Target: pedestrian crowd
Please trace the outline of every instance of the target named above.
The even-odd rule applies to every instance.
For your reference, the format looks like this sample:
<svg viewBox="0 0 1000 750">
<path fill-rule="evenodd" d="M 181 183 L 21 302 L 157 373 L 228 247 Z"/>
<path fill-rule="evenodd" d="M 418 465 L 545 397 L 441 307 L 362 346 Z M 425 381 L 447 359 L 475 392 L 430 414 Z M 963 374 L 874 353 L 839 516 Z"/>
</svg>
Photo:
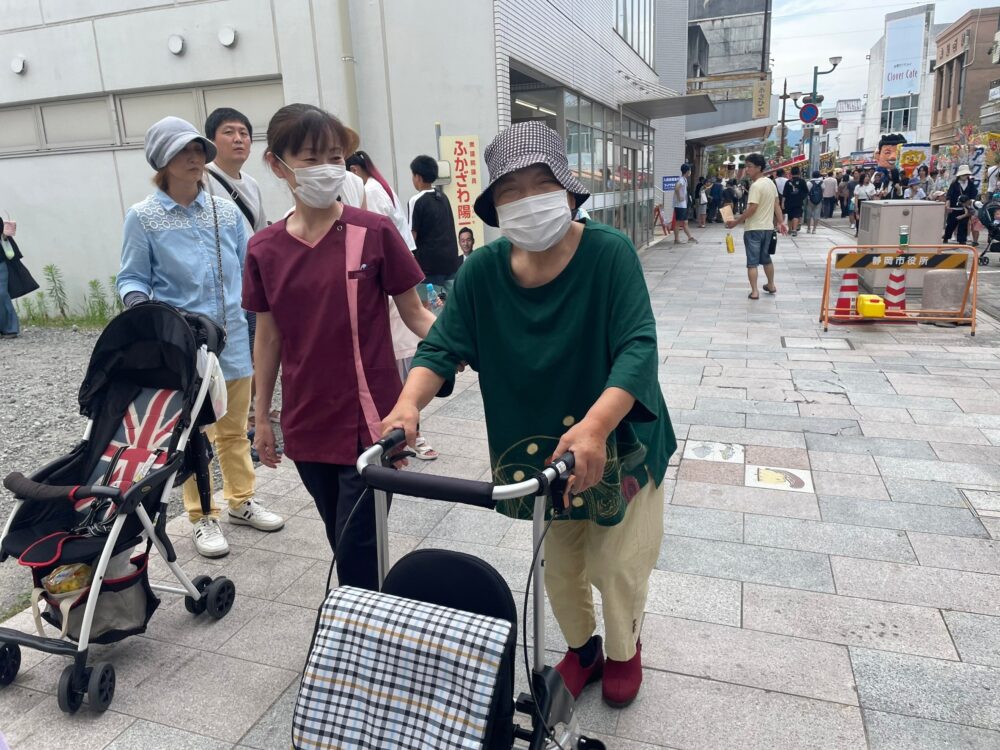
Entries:
<svg viewBox="0 0 1000 750">
<path fill-rule="evenodd" d="M 126 212 L 117 289 L 125 308 L 160 302 L 217 320 L 227 335 L 220 359 L 229 404 L 225 415 L 206 431 L 221 469 L 223 510 L 201 497 L 194 477 L 183 485 L 182 495 L 196 551 L 207 558 L 230 552 L 220 518 L 267 533 L 280 532 L 287 520 L 258 499 L 255 460 L 272 469 L 290 459 L 320 516 L 335 557 L 338 584 L 373 589 L 379 587 L 373 494 L 355 468 L 359 453 L 393 429 L 403 428 L 410 451 L 394 459 L 401 468 L 407 457 L 438 458 L 418 429 L 420 411 L 435 397 L 451 394 L 457 372 L 468 366 L 479 373 L 494 481 L 519 482 L 568 451 L 576 463 L 561 500 L 565 514 L 546 535 L 545 587 L 569 648 L 556 668 L 575 697 L 589 684 L 600 681 L 605 702 L 618 708 L 632 703 L 641 686 L 641 629 L 649 579 L 663 538 L 663 478 L 676 442 L 658 380 L 656 326 L 638 255 L 626 235 L 589 219 L 584 206 L 590 191 L 572 174 L 561 136 L 539 121 L 513 124 L 484 150 L 490 179 L 473 208 L 501 237 L 479 248 L 469 227 L 457 232 L 452 207 L 439 185 L 438 160 L 418 154 L 409 165 L 415 195 L 405 202 L 361 145 L 361 136 L 330 113 L 312 105 L 290 104 L 275 112 L 267 127 L 262 167 L 287 186 L 292 206 L 277 221 L 267 219 L 259 185 L 246 168 L 255 141 L 251 121 L 235 108 L 216 109 L 200 131 L 180 117 L 166 117 L 149 127 L 143 143 L 155 190 Z M 34 281 L 23 270 L 11 220 L 3 226 L 0 287 L 16 296 Z M 0 334 L 17 335 L 18 323 L 9 294 L 0 299 Z M 514 518 L 531 518 L 531 497 L 502 502 L 497 510 Z M 737 208 L 743 196 L 737 185 L 720 188 L 716 203 Z M 601 593 L 604 630 L 599 636 L 592 587 Z M 281 409 L 273 409 L 280 376 Z M 678 205 L 687 206 L 686 181 Z M 693 238 L 678 213 L 680 228 Z"/>
</svg>

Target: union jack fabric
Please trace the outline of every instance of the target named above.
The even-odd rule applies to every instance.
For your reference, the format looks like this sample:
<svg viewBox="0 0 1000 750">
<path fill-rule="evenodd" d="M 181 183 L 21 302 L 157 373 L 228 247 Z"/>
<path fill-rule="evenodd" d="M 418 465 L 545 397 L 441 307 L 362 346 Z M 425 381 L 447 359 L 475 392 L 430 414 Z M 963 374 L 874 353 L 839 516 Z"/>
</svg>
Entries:
<svg viewBox="0 0 1000 750">
<path fill-rule="evenodd" d="M 166 463 L 167 459 L 166 447 L 180 418 L 183 404 L 183 395 L 178 391 L 144 388 L 129 406 L 117 431 L 88 480 L 88 484 L 103 484 L 120 488 L 124 492 L 154 469 Z M 83 499 L 74 506 L 79 512 L 91 505 L 91 499 Z M 105 481 L 110 468 L 111 476 Z"/>
<path fill-rule="evenodd" d="M 486 735 L 487 722 L 504 649 L 511 632 L 510 622 L 417 601 L 349 587 L 341 587 L 332 591 L 321 608 L 320 622 L 300 688 L 293 718 L 293 745 L 298 750 L 353 748 L 364 750 L 450 750 L 483 748 Z"/>
</svg>

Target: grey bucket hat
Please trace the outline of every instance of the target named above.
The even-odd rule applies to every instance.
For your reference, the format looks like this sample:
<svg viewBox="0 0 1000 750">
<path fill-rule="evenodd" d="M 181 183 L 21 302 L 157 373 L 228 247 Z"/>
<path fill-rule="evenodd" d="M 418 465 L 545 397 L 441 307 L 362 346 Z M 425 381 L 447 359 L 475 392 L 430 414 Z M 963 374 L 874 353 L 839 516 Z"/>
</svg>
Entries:
<svg viewBox="0 0 1000 750">
<path fill-rule="evenodd" d="M 549 167 L 558 182 L 575 197 L 577 207 L 581 206 L 591 195 L 570 170 L 563 141 L 556 131 L 539 121 L 528 121 L 512 125 L 500 133 L 485 150 L 485 159 L 491 180 L 489 184 L 475 201 L 474 208 L 478 216 L 487 224 L 494 227 L 498 227 L 498 219 L 492 193 L 493 186 L 507 174 L 536 164 L 543 164 Z"/>
<path fill-rule="evenodd" d="M 206 163 L 214 161 L 217 151 L 215 145 L 199 133 L 192 124 L 178 117 L 168 116 L 150 126 L 145 135 L 145 157 L 155 171 L 163 168 L 191 142 L 196 140 L 202 143 L 206 156 Z"/>
</svg>

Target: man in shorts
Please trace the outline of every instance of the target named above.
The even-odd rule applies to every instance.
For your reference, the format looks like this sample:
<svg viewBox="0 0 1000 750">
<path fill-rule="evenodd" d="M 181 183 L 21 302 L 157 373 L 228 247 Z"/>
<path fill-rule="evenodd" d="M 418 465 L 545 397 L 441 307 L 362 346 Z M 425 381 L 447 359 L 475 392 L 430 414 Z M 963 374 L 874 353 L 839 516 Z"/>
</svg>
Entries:
<svg viewBox="0 0 1000 750">
<path fill-rule="evenodd" d="M 753 181 L 750 188 L 747 210 L 726 223 L 727 228 L 732 228 L 741 223 L 745 225 L 744 240 L 747 262 L 747 270 L 751 291 L 748 297 L 752 300 L 760 299 L 757 285 L 758 277 L 758 266 L 763 265 L 767 281 L 763 288 L 769 295 L 777 292 L 774 282 L 774 270 L 769 250 L 772 234 L 776 225 L 782 234 L 787 234 L 775 183 L 763 176 L 765 161 L 761 154 L 755 153 L 746 157 L 746 174 Z"/>
<path fill-rule="evenodd" d="M 800 168 L 796 166 L 791 169 L 791 178 L 786 181 L 782 196 L 783 200 L 784 211 L 788 218 L 791 236 L 796 236 L 801 223 L 804 203 L 807 199 L 808 187 L 800 175 Z"/>
<path fill-rule="evenodd" d="M 678 233 L 682 231 L 686 234 L 688 242 L 697 244 L 697 240 L 692 236 L 687 226 L 688 210 L 688 183 L 690 172 L 690 164 L 681 164 L 681 176 L 675 185 L 674 194 L 674 244 L 681 244 Z"/>
</svg>

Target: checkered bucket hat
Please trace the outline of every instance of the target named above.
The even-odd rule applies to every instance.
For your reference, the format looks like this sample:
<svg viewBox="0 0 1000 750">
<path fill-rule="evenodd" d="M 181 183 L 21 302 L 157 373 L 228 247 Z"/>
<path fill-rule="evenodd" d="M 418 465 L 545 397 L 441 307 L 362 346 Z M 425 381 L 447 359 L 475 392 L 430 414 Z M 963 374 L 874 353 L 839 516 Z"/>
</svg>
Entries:
<svg viewBox="0 0 1000 750">
<path fill-rule="evenodd" d="M 556 131 L 539 121 L 528 121 L 512 125 L 498 135 L 485 150 L 485 158 L 491 181 L 481 195 L 476 199 L 474 207 L 477 214 L 487 225 L 498 227 L 498 219 L 492 193 L 493 186 L 507 174 L 537 164 L 543 164 L 549 167 L 558 182 L 570 193 L 574 195 L 578 208 L 591 196 L 570 170 L 563 141 Z"/>
</svg>

